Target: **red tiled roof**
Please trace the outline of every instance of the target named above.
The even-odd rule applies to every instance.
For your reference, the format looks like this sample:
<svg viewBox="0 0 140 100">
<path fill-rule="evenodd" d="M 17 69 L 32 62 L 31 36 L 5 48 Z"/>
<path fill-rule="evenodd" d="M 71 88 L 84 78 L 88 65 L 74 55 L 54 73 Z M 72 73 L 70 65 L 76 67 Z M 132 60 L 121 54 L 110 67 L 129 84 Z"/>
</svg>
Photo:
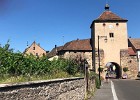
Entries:
<svg viewBox="0 0 140 100">
<path fill-rule="evenodd" d="M 128 47 L 128 54 L 131 55 L 136 55 L 136 54 L 132 48 L 133 47 Z"/>
<path fill-rule="evenodd" d="M 57 52 L 63 49 L 63 46 L 59 46 L 59 47 L 54 48 L 50 51 L 52 52 L 49 52 L 47 56 L 49 57 L 49 58 L 54 56 L 57 55 Z"/>
<path fill-rule="evenodd" d="M 125 19 L 124 19 L 115 14 L 110 11 L 104 11 L 98 18 L 93 21 L 90 27 L 91 28 L 94 24 L 94 22 L 115 22 L 113 21 L 120 22 L 127 22 L 129 20 Z"/>
<path fill-rule="evenodd" d="M 81 40 L 77 39 L 78 40 L 74 40 L 65 44 L 63 48 L 63 50 L 92 50 L 91 44 L 91 40 L 89 39 L 85 39 Z"/>
<path fill-rule="evenodd" d="M 136 50 L 140 50 L 140 38 L 129 38 L 129 40 Z"/>
<path fill-rule="evenodd" d="M 94 21 L 127 21 L 127 20 L 122 18 L 115 14 L 110 11 L 105 11 Z"/>
</svg>

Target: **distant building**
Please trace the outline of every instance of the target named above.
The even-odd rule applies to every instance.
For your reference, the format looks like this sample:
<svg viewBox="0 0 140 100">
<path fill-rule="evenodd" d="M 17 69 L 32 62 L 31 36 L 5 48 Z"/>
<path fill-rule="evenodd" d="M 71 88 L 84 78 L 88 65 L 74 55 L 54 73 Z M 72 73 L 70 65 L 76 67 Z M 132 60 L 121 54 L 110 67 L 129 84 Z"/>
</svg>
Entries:
<svg viewBox="0 0 140 100">
<path fill-rule="evenodd" d="M 59 46 L 58 48 L 55 44 L 55 47 L 47 54 L 47 58 L 48 57 L 50 61 L 54 59 L 58 59 L 60 54 L 59 55 L 59 50 L 60 52 L 63 48 L 63 46 Z"/>
<path fill-rule="evenodd" d="M 81 39 L 83 40 L 76 39 L 78 40 L 74 40 L 66 43 L 63 47 L 63 50 L 62 48 L 59 52 L 58 50 L 60 57 L 62 57 L 68 59 L 74 59 L 78 61 L 79 61 L 79 63 L 85 59 L 86 59 L 87 63 L 88 61 L 89 66 L 92 66 L 92 58 L 91 60 L 92 56 L 92 50 L 91 43 L 91 39 Z"/>
<path fill-rule="evenodd" d="M 90 67 L 91 65 L 92 67 L 92 58 L 91 60 L 92 56 L 92 50 L 91 43 L 91 39 L 84 39 L 80 40 L 78 39 L 76 40 L 75 40 L 68 42 L 63 46 L 53 48 L 51 51 L 50 53 L 49 51 L 48 57 L 52 60 L 53 58 L 57 58 L 59 57 L 69 59 L 73 59 L 81 61 L 83 61 L 85 58 L 88 63 Z"/>
<path fill-rule="evenodd" d="M 40 44 L 38 44 L 34 41 L 31 45 L 32 46 L 27 47 L 24 52 L 24 54 L 26 54 L 30 55 L 31 54 L 38 57 L 42 57 L 44 55 L 45 56 L 47 54 L 45 50 L 41 47 L 40 48 Z"/>
</svg>

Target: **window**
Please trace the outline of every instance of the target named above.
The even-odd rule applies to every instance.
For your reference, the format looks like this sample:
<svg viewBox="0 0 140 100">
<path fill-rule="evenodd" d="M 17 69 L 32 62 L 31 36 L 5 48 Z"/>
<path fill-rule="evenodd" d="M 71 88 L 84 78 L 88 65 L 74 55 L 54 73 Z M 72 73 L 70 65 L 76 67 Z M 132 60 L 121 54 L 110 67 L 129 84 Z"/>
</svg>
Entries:
<svg viewBox="0 0 140 100">
<path fill-rule="evenodd" d="M 116 26 L 120 25 L 118 24 L 120 23 L 116 23 Z"/>
<path fill-rule="evenodd" d="M 110 38 L 113 38 L 114 37 L 114 33 L 109 33 Z"/>
<path fill-rule="evenodd" d="M 35 50 L 35 47 L 33 47 L 33 50 Z"/>
<path fill-rule="evenodd" d="M 38 53 L 36 53 L 37 58 L 38 57 Z"/>
</svg>

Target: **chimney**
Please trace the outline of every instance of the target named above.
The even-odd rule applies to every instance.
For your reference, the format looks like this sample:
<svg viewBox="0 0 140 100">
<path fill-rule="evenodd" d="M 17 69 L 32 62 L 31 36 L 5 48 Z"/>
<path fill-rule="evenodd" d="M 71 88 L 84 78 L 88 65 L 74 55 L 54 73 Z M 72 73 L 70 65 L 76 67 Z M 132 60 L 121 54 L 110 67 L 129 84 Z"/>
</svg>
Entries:
<svg viewBox="0 0 140 100">
<path fill-rule="evenodd" d="M 28 46 L 28 40 L 27 42 L 27 48 Z"/>
<path fill-rule="evenodd" d="M 57 54 L 57 45 L 55 45 L 55 48 Z"/>
</svg>

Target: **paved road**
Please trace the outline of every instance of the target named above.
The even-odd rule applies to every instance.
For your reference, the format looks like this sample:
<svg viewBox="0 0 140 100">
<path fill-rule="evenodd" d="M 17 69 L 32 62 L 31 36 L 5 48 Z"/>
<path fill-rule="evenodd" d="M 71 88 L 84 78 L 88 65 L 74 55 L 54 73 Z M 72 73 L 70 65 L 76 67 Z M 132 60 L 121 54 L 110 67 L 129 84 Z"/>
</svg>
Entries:
<svg viewBox="0 0 140 100">
<path fill-rule="evenodd" d="M 114 84 L 115 89 L 118 99 L 119 100 L 140 100 L 140 80 L 112 80 Z"/>
<path fill-rule="evenodd" d="M 96 90 L 96 91 L 93 97 L 88 100 L 113 100 L 113 97 L 111 89 L 111 82 L 107 83 L 103 82 L 101 88 Z"/>
</svg>

